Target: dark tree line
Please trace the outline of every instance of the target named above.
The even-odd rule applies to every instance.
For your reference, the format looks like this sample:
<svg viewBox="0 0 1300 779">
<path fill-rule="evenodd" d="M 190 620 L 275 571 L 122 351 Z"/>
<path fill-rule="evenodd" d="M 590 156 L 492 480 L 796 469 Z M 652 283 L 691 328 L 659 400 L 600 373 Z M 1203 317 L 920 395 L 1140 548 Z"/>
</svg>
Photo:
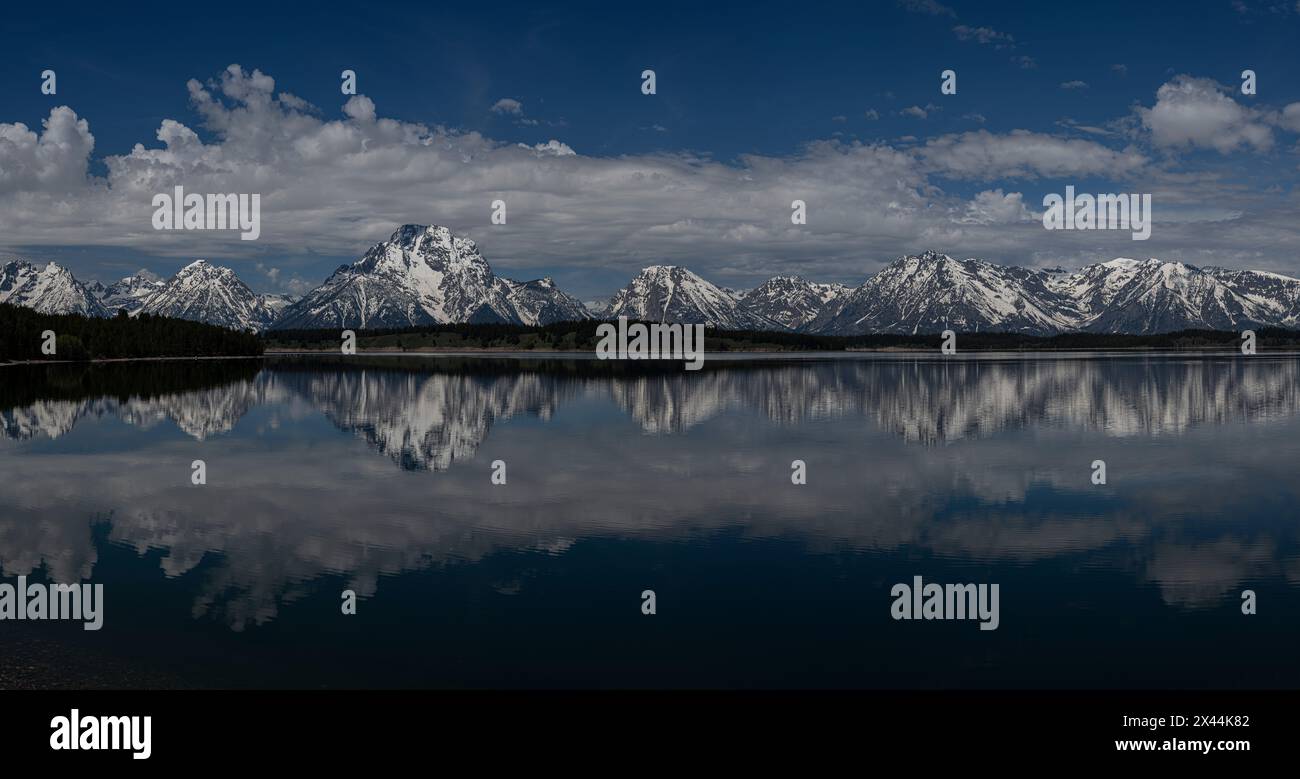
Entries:
<svg viewBox="0 0 1300 779">
<path fill-rule="evenodd" d="M 208 324 L 144 314 L 137 317 L 128 317 L 123 313 L 109 319 L 72 315 L 49 315 L 14 305 L 0 304 L 0 361 L 39 360 L 62 360 L 81 361 L 94 359 L 168 357 L 253 356 L 262 355 L 262 342 L 256 334 L 239 332 Z M 56 354 L 46 355 L 42 350 L 46 330 L 55 333 Z"/>
<path fill-rule="evenodd" d="M 455 334 L 467 341 L 484 345 L 509 343 L 513 337 L 516 343 L 523 335 L 562 336 L 575 332 L 581 340 L 589 339 L 595 344 L 598 322 L 593 320 L 559 322 L 541 326 L 533 326 L 504 323 L 459 323 L 398 328 L 352 329 L 356 333 L 359 345 L 363 340 L 399 336 L 436 336 L 442 334 Z M 270 330 L 265 335 L 268 344 L 283 345 L 321 346 L 337 344 L 340 340 L 341 329 Z"/>
<path fill-rule="evenodd" d="M 265 347 L 284 349 L 336 349 L 341 340 L 339 329 L 275 330 L 260 336 L 201 323 L 144 314 L 137 317 L 94 318 L 77 315 L 50 315 L 0 303 L 0 361 L 37 360 L 81 361 L 95 359 L 164 357 L 259 356 Z M 423 347 L 594 350 L 599 340 L 596 320 L 555 323 L 539 327 L 497 323 L 440 325 L 394 329 L 356 330 L 359 348 L 419 349 Z M 1047 337 L 1013 333 L 958 333 L 959 350 L 1020 350 L 1233 348 L 1240 343 L 1240 333 L 1208 330 L 1186 330 L 1181 332 L 1147 335 L 1071 333 Z M 705 351 L 837 351 L 857 349 L 939 349 L 940 334 L 874 334 L 854 336 L 831 336 L 784 332 L 708 330 L 706 334 Z M 1259 328 L 1257 348 L 1300 348 L 1300 332 L 1279 328 Z M 56 355 L 42 354 L 43 332 L 56 333 Z"/>
<path fill-rule="evenodd" d="M 596 331 L 601 322 L 588 320 L 575 322 L 561 322 L 539 327 L 508 324 L 451 324 L 392 329 L 355 329 L 358 348 L 387 348 L 414 349 L 437 345 L 467 348 L 567 348 L 593 351 L 599 340 Z M 1143 335 L 1092 333 L 1069 333 L 1047 336 L 1000 332 L 959 332 L 957 340 L 959 350 L 1031 350 L 1036 351 L 1071 350 L 1234 348 L 1241 343 L 1241 333 L 1232 331 L 1186 330 L 1177 332 Z M 939 349 L 942 339 L 939 333 L 834 336 L 772 331 L 731 331 L 706 328 L 705 351 L 747 351 L 770 350 L 807 351 L 837 351 L 857 349 Z M 267 347 L 282 349 L 338 349 L 341 331 L 337 329 L 275 330 L 264 334 Z M 1300 331 L 1277 328 L 1257 328 L 1257 348 L 1300 348 Z"/>
</svg>

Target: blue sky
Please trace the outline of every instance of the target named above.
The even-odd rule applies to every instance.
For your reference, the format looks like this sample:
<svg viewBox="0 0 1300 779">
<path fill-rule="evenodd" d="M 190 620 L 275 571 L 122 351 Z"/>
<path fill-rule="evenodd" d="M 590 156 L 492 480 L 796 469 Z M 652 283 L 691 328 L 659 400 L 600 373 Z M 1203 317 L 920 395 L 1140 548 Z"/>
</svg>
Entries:
<svg viewBox="0 0 1300 779">
<path fill-rule="evenodd" d="M 58 260 L 83 278 L 110 280 L 143 266 L 166 276 L 198 256 L 232 266 L 254 289 L 303 291 L 406 221 L 441 223 L 476 240 L 497 271 L 520 278 L 549 275 L 582 298 L 610 293 L 644 264 L 681 263 L 720 283 L 743 287 L 780 272 L 855 284 L 895 256 L 928 248 L 1005 263 L 1075 266 L 1116 256 L 1152 256 L 1300 274 L 1296 189 L 1300 103 L 1300 2 L 1056 3 L 864 2 L 860 3 L 612 4 L 266 4 L 255 12 L 190 12 L 170 3 L 134 15 L 101 6 L 15 6 L 0 31 L 0 214 L 0 259 Z M 262 192 L 263 238 L 247 243 L 230 234 L 156 233 L 149 228 L 150 192 L 170 191 L 170 183 L 195 191 Z M 1036 219 L 1044 196 L 1068 185 L 1091 192 L 1152 192 L 1157 217 L 1151 241 L 1132 243 L 1127 234 L 1047 232 Z M 338 73 L 355 69 L 362 102 L 345 114 Z M 489 202 L 500 196 L 510 209 L 506 226 L 489 224 Z M 789 201 L 808 201 L 808 226 L 789 225 Z M 1258 95 L 1239 94 L 1242 69 L 1257 71 Z M 957 71 L 957 95 L 940 95 L 939 72 Z M 41 70 L 57 71 L 57 95 L 41 94 Z M 640 93 L 640 72 L 656 71 L 657 95 Z"/>
</svg>

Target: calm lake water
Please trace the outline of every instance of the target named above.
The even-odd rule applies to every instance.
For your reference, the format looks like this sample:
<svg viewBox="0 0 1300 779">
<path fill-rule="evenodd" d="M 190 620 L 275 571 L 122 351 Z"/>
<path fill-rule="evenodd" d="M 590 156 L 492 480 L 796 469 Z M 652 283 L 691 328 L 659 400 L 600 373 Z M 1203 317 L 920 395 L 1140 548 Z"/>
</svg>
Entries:
<svg viewBox="0 0 1300 779">
<path fill-rule="evenodd" d="M 33 666 L 76 681 L 110 668 L 113 686 L 332 687 L 1300 687 L 1300 359 L 1294 356 L 1070 355 L 940 357 L 874 354 L 765 359 L 712 357 L 698 373 L 674 365 L 531 356 L 273 357 L 261 360 L 0 368 L 0 579 L 104 584 L 104 628 L 90 633 L 78 623 L 0 622 L 0 663 L 14 679 Z M 1000 626 L 981 632 L 976 621 L 895 621 L 891 588 L 916 576 L 935 583 L 998 583 Z M 357 615 L 341 614 L 341 592 L 357 592 Z M 207 485 L 190 484 L 194 460 L 206 462 Z M 806 462 L 807 485 L 791 484 L 793 460 Z M 641 592 L 655 591 L 657 614 L 643 616 Z M 1107 484 L 1092 484 L 1093 460 L 1106 461 Z M 1258 614 L 1242 615 L 1245 589 L 1256 592 Z M 506 463 L 506 485 L 491 483 L 495 460 Z"/>
</svg>

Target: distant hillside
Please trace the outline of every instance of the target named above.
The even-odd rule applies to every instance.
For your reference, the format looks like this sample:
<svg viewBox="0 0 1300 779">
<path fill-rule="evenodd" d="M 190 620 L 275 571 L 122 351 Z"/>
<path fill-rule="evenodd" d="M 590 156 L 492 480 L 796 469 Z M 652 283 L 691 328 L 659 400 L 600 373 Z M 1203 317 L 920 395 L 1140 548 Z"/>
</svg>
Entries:
<svg viewBox="0 0 1300 779">
<path fill-rule="evenodd" d="M 74 314 L 43 314 L 28 308 L 0 303 L 0 362 L 32 360 L 51 361 L 79 361 L 95 359 L 162 357 L 254 356 L 262 354 L 262 344 L 256 335 L 238 332 L 207 324 L 146 314 L 130 317 L 123 315 L 111 318 L 91 317 Z M 41 349 L 45 330 L 56 333 L 57 352 L 53 355 L 44 355 Z"/>
</svg>

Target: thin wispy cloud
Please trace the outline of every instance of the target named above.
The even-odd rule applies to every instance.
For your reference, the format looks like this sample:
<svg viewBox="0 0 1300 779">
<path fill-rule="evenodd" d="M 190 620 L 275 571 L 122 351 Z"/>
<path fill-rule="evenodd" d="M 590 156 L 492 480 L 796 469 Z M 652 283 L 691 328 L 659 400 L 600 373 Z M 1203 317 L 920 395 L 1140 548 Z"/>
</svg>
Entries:
<svg viewBox="0 0 1300 779">
<path fill-rule="evenodd" d="M 926 14 L 932 16 L 956 18 L 956 12 L 950 7 L 942 4 L 933 0 L 898 0 L 898 5 L 911 12 Z"/>
<path fill-rule="evenodd" d="M 965 25 L 959 25 L 952 28 L 953 32 L 959 40 L 976 42 L 983 45 L 994 45 L 1000 48 L 1008 47 L 1014 44 L 1015 40 L 1012 35 L 998 31 L 988 27 L 973 27 Z"/>
<path fill-rule="evenodd" d="M 490 109 L 493 113 L 520 116 L 523 114 L 523 106 L 521 102 L 512 98 L 501 98 Z"/>
</svg>

